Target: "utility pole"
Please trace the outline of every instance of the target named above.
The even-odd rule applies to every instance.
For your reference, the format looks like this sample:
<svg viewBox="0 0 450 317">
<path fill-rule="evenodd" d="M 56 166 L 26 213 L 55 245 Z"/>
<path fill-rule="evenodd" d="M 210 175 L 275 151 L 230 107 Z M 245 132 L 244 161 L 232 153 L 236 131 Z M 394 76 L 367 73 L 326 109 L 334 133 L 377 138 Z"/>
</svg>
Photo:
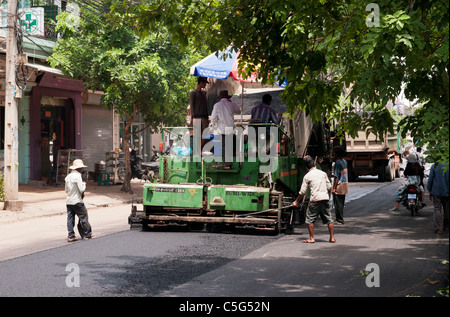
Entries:
<svg viewBox="0 0 450 317">
<path fill-rule="evenodd" d="M 6 46 L 6 78 L 5 82 L 6 86 L 5 103 L 5 145 L 4 154 L 5 166 L 4 173 L 5 183 L 4 181 L 6 195 L 5 204 L 5 209 L 15 211 L 22 211 L 23 202 L 18 200 L 18 168 L 19 170 L 18 155 L 19 142 L 18 135 L 18 105 L 16 97 L 19 92 L 16 83 L 16 60 L 18 51 L 17 46 L 17 0 L 8 0 L 7 7 L 7 23 Z"/>
</svg>

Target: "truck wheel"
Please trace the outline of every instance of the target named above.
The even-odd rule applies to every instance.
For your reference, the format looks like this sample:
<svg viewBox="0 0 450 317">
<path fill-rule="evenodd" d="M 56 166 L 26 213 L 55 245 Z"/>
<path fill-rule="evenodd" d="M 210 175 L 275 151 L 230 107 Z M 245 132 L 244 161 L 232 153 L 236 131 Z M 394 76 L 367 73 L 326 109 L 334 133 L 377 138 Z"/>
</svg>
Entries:
<svg viewBox="0 0 450 317">
<path fill-rule="evenodd" d="M 395 178 L 395 169 L 394 162 L 391 158 L 388 162 L 388 163 L 385 168 L 385 173 L 386 181 L 393 181 Z"/>
</svg>

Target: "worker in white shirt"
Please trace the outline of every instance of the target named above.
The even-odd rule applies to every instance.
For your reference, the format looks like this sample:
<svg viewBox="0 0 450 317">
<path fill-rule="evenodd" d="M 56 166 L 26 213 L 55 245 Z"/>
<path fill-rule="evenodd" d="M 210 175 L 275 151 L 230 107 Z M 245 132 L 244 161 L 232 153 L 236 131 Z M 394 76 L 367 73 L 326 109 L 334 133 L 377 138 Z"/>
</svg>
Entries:
<svg viewBox="0 0 450 317">
<path fill-rule="evenodd" d="M 86 167 L 81 159 L 76 159 L 70 167 L 71 173 L 65 177 L 65 191 L 67 195 L 66 203 L 67 211 L 68 242 L 73 242 L 78 240 L 75 235 L 74 229 L 75 219 L 75 215 L 77 215 L 79 220 L 77 227 L 82 239 L 85 240 L 93 238 L 91 225 L 89 224 L 88 217 L 88 213 L 83 201 L 84 193 L 86 187 L 86 183 L 82 181 L 81 171 Z"/>
<path fill-rule="evenodd" d="M 315 243 L 314 232 L 314 223 L 319 216 L 321 217 L 323 224 L 327 224 L 330 235 L 329 242 L 334 243 L 336 242 L 334 235 L 334 226 L 329 207 L 329 193 L 332 186 L 330 181 L 326 173 L 320 170 L 315 167 L 315 161 L 309 156 L 305 156 L 304 162 L 309 172 L 304 176 L 299 194 L 296 200 L 292 204 L 292 206 L 297 207 L 307 193 L 308 187 L 310 190 L 310 200 L 306 215 L 305 223 L 308 225 L 309 239 L 303 240 L 304 243 Z"/>
<path fill-rule="evenodd" d="M 229 152 L 234 154 L 235 144 L 235 133 L 234 114 L 240 113 L 240 107 L 235 103 L 229 100 L 232 96 L 228 95 L 228 90 L 222 90 L 219 94 L 219 101 L 214 105 L 213 110 L 211 115 L 210 128 L 215 128 L 216 126 L 217 132 L 221 135 L 222 153 L 222 159 L 224 163 L 224 169 L 230 169 L 232 166 L 233 157 L 229 158 Z M 224 139 L 231 139 L 234 141 L 226 143 Z M 225 149 L 228 148 L 228 151 Z"/>
</svg>

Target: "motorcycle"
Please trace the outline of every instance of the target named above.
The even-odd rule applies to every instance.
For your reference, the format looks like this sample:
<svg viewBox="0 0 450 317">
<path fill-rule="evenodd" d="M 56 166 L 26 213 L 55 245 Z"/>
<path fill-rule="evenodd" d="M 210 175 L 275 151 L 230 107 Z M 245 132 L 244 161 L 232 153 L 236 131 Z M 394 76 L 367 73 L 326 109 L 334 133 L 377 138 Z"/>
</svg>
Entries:
<svg viewBox="0 0 450 317">
<path fill-rule="evenodd" d="M 137 154 L 135 150 L 132 150 L 130 154 L 131 177 L 132 179 L 134 178 L 150 180 L 155 177 L 158 173 L 158 161 L 152 162 L 142 162 L 143 158 Z"/>
<path fill-rule="evenodd" d="M 142 176 L 145 175 L 144 171 L 138 166 L 140 166 L 140 162 L 143 160 L 141 156 L 137 155 L 136 151 L 134 150 L 133 149 L 130 153 L 130 162 L 131 172 L 131 176 L 132 180 L 134 178 L 142 179 Z"/>
<path fill-rule="evenodd" d="M 405 190 L 403 201 L 403 205 L 409 210 L 410 210 L 411 216 L 417 216 L 418 214 L 419 209 L 422 208 L 422 203 L 420 198 L 421 192 L 419 187 L 415 185 L 408 185 L 406 189 Z"/>
</svg>

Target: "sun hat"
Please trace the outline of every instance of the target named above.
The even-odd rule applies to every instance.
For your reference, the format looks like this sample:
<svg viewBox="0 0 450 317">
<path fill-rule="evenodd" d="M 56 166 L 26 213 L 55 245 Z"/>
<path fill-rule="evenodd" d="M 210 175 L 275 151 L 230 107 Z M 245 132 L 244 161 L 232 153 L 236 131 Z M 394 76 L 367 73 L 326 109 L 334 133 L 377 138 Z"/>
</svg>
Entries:
<svg viewBox="0 0 450 317">
<path fill-rule="evenodd" d="M 230 99 L 232 96 L 228 94 L 228 90 L 223 90 L 221 91 L 220 91 L 219 95 L 219 99 L 225 98 Z"/>
<path fill-rule="evenodd" d="M 74 159 L 72 166 L 68 167 L 71 169 L 73 169 L 86 168 L 87 166 L 86 167 L 81 159 L 76 159 L 75 161 Z"/>
</svg>

